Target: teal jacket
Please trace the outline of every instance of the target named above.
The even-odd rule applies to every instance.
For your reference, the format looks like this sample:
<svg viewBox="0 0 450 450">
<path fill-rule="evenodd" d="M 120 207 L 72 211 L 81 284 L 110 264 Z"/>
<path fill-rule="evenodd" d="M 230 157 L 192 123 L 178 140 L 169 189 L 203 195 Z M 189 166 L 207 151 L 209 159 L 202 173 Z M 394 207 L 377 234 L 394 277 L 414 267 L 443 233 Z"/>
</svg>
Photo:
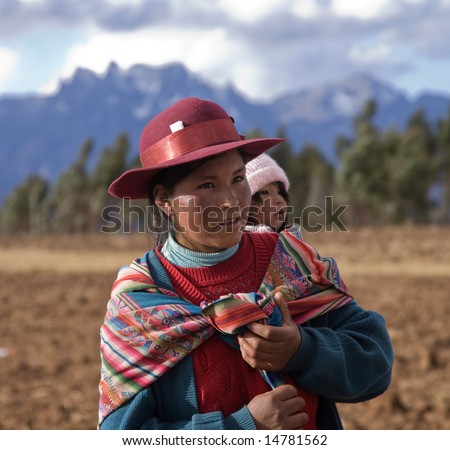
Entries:
<svg viewBox="0 0 450 450">
<path fill-rule="evenodd" d="M 319 396 L 317 423 L 318 429 L 341 429 L 342 425 L 336 406 L 337 402 L 349 403 L 366 401 L 382 394 L 390 385 L 393 360 L 393 351 L 383 317 L 376 312 L 364 310 L 353 300 L 348 305 L 311 320 L 300 327 L 302 337 L 301 346 L 285 368 L 302 388 Z M 101 429 L 155 429 L 200 430 L 255 430 L 255 425 L 246 406 L 226 417 L 221 412 L 199 413 L 195 387 L 192 357 L 188 356 L 148 388 L 142 391 L 108 416 L 102 423 Z"/>
</svg>

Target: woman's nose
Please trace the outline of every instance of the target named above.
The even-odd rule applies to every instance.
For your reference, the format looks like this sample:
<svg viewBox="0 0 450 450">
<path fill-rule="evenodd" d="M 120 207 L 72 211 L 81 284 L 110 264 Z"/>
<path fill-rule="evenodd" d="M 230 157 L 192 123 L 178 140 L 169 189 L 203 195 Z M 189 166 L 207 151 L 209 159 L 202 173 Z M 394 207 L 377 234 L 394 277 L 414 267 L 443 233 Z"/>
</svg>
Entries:
<svg viewBox="0 0 450 450">
<path fill-rule="evenodd" d="M 227 207 L 232 207 L 237 205 L 238 203 L 238 199 L 236 194 L 233 189 L 225 189 L 222 195 L 221 202 L 222 206 Z"/>
</svg>

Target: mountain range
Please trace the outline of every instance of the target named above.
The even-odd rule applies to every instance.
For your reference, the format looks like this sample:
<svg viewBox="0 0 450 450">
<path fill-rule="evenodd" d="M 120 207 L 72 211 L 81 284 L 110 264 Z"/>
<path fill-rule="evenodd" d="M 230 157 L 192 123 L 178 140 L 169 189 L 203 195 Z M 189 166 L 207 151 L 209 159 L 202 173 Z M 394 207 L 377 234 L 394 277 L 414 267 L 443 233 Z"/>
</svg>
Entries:
<svg viewBox="0 0 450 450">
<path fill-rule="evenodd" d="M 221 105 L 234 119 L 239 132 L 243 134 L 259 128 L 266 136 L 275 136 L 282 125 L 288 139 L 298 152 L 305 143 L 315 144 L 330 162 L 337 163 L 334 147 L 335 138 L 339 134 L 351 136 L 353 119 L 368 99 L 375 99 L 378 107 L 375 122 L 382 130 L 391 127 L 402 128 L 417 109 L 423 109 L 431 123 L 449 113 L 450 94 L 425 93 L 413 98 L 397 88 L 366 74 L 356 74 L 344 80 L 280 96 L 269 102 L 251 100 L 230 85 L 218 86 L 189 71 L 179 63 L 160 66 L 134 65 L 125 71 L 112 62 L 103 76 L 80 67 L 70 79 L 63 80 L 55 94 L 0 95 L 0 204 L 13 187 L 32 174 L 38 174 L 52 182 L 75 160 L 84 141 L 90 137 L 95 142 L 90 164 L 94 164 L 104 147 L 112 144 L 120 132 L 127 132 L 130 138 L 133 157 L 137 155 L 140 132 L 149 119 L 179 99 L 190 96 L 213 100 Z"/>
</svg>

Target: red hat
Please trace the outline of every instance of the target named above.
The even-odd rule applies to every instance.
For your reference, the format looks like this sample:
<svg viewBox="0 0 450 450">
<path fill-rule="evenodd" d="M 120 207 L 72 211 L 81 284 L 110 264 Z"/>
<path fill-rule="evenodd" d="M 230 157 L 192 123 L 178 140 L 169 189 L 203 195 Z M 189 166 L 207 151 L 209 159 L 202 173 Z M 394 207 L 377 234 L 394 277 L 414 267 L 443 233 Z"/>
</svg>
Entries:
<svg viewBox="0 0 450 450">
<path fill-rule="evenodd" d="M 196 98 L 185 98 L 175 103 L 148 122 L 141 135 L 140 142 L 140 160 L 143 168 L 129 170 L 123 174 L 110 185 L 108 192 L 118 198 L 130 198 L 134 199 L 147 198 L 149 182 L 157 173 L 163 169 L 205 158 L 227 151 L 242 147 L 250 160 L 284 140 L 280 138 L 264 138 L 245 140 L 236 130 L 233 119 L 216 103 Z"/>
</svg>

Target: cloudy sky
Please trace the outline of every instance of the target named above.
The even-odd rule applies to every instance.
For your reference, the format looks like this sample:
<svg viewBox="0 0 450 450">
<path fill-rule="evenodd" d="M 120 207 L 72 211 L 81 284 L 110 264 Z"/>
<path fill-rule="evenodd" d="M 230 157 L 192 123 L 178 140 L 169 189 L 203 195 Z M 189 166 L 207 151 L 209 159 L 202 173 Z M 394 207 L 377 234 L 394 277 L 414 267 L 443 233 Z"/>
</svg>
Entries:
<svg viewBox="0 0 450 450">
<path fill-rule="evenodd" d="M 450 0 L 0 0 L 0 93 L 53 92 L 62 78 L 70 77 L 77 67 L 86 67 L 102 74 L 110 62 L 115 60 L 123 69 L 137 63 L 159 65 L 180 60 L 193 72 L 216 84 L 231 83 L 250 98 L 269 99 L 277 95 L 344 78 L 350 74 L 364 71 L 391 82 L 413 95 L 424 90 L 450 93 Z"/>
</svg>

